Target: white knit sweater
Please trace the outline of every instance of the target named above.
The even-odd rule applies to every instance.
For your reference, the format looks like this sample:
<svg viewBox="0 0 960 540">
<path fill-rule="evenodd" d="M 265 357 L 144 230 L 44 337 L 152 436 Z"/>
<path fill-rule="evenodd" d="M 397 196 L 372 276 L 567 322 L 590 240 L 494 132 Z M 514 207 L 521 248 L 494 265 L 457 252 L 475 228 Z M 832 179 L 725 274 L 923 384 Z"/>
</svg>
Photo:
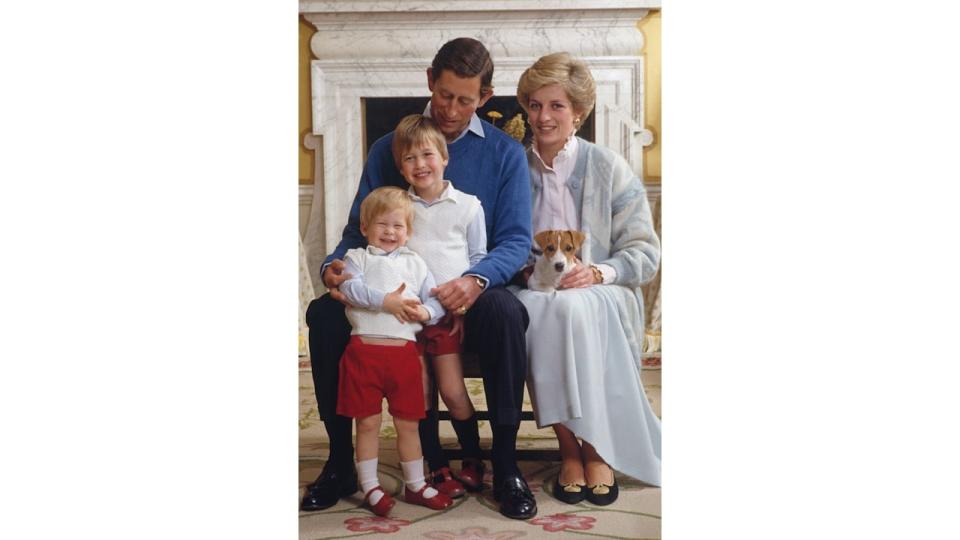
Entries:
<svg viewBox="0 0 960 540">
<path fill-rule="evenodd" d="M 480 199 L 456 189 L 447 181 L 446 189 L 436 201 L 430 204 L 414 204 L 416 215 L 412 233 L 406 245 L 418 254 L 426 261 L 438 284 L 460 277 L 470 267 L 469 252 L 467 240 L 467 227 L 473 221 L 481 207 Z"/>
<path fill-rule="evenodd" d="M 401 283 L 407 284 L 401 296 L 416 299 L 428 272 L 427 265 L 421 257 L 404 246 L 395 250 L 397 256 L 390 256 L 373 253 L 375 248 L 357 248 L 349 250 L 345 256 L 345 262 L 352 263 L 363 272 L 363 281 L 369 287 L 389 293 L 397 289 Z M 355 307 L 348 307 L 345 313 L 353 329 L 350 334 L 399 338 L 414 341 L 422 327 L 421 323 L 402 323 L 388 312 L 371 310 Z"/>
</svg>

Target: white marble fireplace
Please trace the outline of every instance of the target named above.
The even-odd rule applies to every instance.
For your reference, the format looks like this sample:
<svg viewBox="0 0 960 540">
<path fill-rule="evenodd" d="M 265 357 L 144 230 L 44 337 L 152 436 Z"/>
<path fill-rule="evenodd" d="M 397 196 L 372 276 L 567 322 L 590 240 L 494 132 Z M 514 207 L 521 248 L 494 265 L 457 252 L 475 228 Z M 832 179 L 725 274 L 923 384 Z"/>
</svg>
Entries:
<svg viewBox="0 0 960 540">
<path fill-rule="evenodd" d="M 311 40 L 312 130 L 304 143 L 316 152 L 316 177 L 304 243 L 308 265 L 318 293 L 324 290 L 318 279 L 320 261 L 338 242 L 360 177 L 364 158 L 363 123 L 363 97 L 428 97 L 426 70 L 438 48 L 451 39 L 465 35 L 480 40 L 489 48 L 495 64 L 494 93 L 500 96 L 514 96 L 519 75 L 539 57 L 550 52 L 566 51 L 587 61 L 597 82 L 597 102 L 595 112 L 595 142 L 617 150 L 631 163 L 638 175 L 642 172 L 643 146 L 650 143 L 650 132 L 644 129 L 642 35 L 636 24 L 661 0 L 522 0 L 454 1 L 300 0 L 300 12 L 317 30 Z"/>
</svg>

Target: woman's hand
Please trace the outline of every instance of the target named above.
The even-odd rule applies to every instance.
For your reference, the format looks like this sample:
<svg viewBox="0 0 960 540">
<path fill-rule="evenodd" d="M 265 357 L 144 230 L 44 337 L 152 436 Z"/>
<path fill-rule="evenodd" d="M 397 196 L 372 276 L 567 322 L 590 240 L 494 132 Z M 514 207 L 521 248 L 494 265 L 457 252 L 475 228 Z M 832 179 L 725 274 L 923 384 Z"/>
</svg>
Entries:
<svg viewBox="0 0 960 540">
<path fill-rule="evenodd" d="M 586 265 L 578 260 L 573 270 L 563 276 L 558 287 L 560 289 L 584 288 L 598 283 L 595 278 L 595 274 L 591 267 Z"/>
</svg>

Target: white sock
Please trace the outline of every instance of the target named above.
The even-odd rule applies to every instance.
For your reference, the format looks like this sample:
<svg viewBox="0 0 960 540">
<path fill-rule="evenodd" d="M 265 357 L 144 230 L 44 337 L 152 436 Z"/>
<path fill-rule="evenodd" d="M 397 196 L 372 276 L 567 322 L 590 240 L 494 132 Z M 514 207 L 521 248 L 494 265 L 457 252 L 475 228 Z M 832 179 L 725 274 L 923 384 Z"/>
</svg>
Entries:
<svg viewBox="0 0 960 540">
<path fill-rule="evenodd" d="M 414 460 L 400 463 L 403 471 L 404 480 L 406 487 L 415 492 L 419 491 L 425 484 L 423 470 L 423 460 L 422 458 Z M 423 493 L 424 498 L 428 499 L 433 497 L 439 492 L 432 487 L 428 487 Z"/>
<path fill-rule="evenodd" d="M 379 482 L 377 474 L 378 458 L 374 458 L 362 461 L 358 461 L 356 465 L 361 489 L 365 496 L 372 489 L 378 486 Z M 370 495 L 369 501 L 371 505 L 377 504 L 383 495 L 383 491 L 378 491 Z"/>
</svg>

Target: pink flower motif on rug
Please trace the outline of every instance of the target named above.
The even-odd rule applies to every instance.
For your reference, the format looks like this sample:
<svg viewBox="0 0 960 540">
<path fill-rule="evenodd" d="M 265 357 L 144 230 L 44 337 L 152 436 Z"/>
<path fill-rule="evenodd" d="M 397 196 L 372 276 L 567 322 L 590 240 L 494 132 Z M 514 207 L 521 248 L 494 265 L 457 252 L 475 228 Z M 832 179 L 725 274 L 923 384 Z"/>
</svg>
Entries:
<svg viewBox="0 0 960 540">
<path fill-rule="evenodd" d="M 592 524 L 596 521 L 593 517 L 561 513 L 545 517 L 531 520 L 529 523 L 543 526 L 547 532 L 560 532 L 567 529 L 580 530 L 587 530 L 593 528 Z"/>
<path fill-rule="evenodd" d="M 508 531 L 490 532 L 484 527 L 471 527 L 456 533 L 445 531 L 438 531 L 427 533 L 423 536 L 436 540 L 510 540 L 525 535 L 525 533 L 518 531 Z"/>
<path fill-rule="evenodd" d="M 401 526 L 407 526 L 412 523 L 406 520 L 375 516 L 361 517 L 351 518 L 344 521 L 347 529 L 354 532 L 367 532 L 390 533 L 398 531 Z"/>
</svg>

